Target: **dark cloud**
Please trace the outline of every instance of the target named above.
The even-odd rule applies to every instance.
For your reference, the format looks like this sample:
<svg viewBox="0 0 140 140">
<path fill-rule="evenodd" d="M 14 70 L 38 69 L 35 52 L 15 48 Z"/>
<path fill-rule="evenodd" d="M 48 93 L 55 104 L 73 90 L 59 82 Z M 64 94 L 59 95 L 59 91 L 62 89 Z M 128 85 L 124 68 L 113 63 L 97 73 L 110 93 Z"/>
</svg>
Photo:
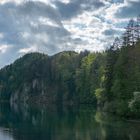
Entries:
<svg viewBox="0 0 140 140">
<path fill-rule="evenodd" d="M 117 11 L 116 12 L 115 16 L 119 18 L 133 18 L 139 15 L 140 13 L 140 1 L 139 0 L 137 1 L 128 1 L 127 5 L 126 5 L 122 7 Z"/>
<path fill-rule="evenodd" d="M 104 31 L 103 34 L 107 36 L 111 36 L 117 33 L 117 31 L 113 29 L 108 29 Z"/>
<path fill-rule="evenodd" d="M 75 17 L 79 14 L 85 11 L 86 10 L 90 11 L 90 10 L 94 11 L 92 10 L 96 10 L 106 5 L 100 0 L 96 1 L 98 0 L 72 0 L 71 2 L 67 3 L 68 4 L 58 1 L 56 1 L 55 4 L 58 9 L 58 10 L 60 13 L 62 18 L 64 19 L 68 19 L 74 17 Z"/>
<path fill-rule="evenodd" d="M 59 47 L 64 42 L 61 42 L 61 38 L 65 38 L 71 34 L 62 26 L 61 19 L 57 10 L 50 6 L 44 3 L 38 2 L 27 2 L 18 5 L 14 3 L 7 3 L 0 5 L 0 34 L 2 34 L 2 36 L 0 39 L 0 44 L 3 44 L 7 46 L 6 50 L 4 53 L 0 52 L 0 59 L 1 57 L 0 68 L 4 64 L 6 64 L 17 58 L 17 56 L 21 55 L 19 52 L 24 49 L 29 48 L 33 46 L 40 48 L 44 48 L 40 50 L 46 51 L 49 54 L 53 54 L 57 52 L 57 51 L 62 49 Z M 45 22 L 42 20 L 46 20 Z"/>
<path fill-rule="evenodd" d="M 60 2 L 56 2 L 56 5 L 60 13 L 63 18 L 70 18 L 77 15 L 77 14 L 81 12 L 80 4 L 76 2 L 72 2 L 67 4 Z"/>
<path fill-rule="evenodd" d="M 124 0 L 109 0 L 111 1 L 107 0 L 105 1 L 109 1 L 111 3 L 124 3 Z"/>
<path fill-rule="evenodd" d="M 39 51 L 44 52 L 50 55 L 64 50 L 80 50 L 85 49 L 99 50 L 100 46 L 102 49 L 110 44 L 113 39 L 112 37 L 122 32 L 116 29 L 125 25 L 121 22 L 121 18 L 125 18 L 137 16 L 139 13 L 140 5 L 140 1 L 138 0 L 137 1 L 127 0 L 127 4 L 124 4 L 124 0 L 72 0 L 68 3 L 64 3 L 64 1 L 58 0 L 49 0 L 47 5 L 45 2 L 45 0 L 41 2 L 33 0 L 26 2 L 17 3 L 12 1 L 1 4 L 0 1 L 0 67 L 1 67 L 13 61 L 23 53 L 36 50 L 38 48 Z M 114 18 L 114 9 L 107 14 L 105 10 L 111 8 L 112 4 L 114 8 L 121 4 L 123 6 L 117 10 L 115 15 L 117 20 L 119 17 L 119 23 L 112 23 L 112 21 L 108 22 L 109 18 Z M 114 29 L 109 29 L 109 25 L 113 24 Z M 103 31 L 105 27 L 106 31 Z M 92 17 L 93 19 L 94 22 L 92 22 Z M 80 18 L 77 16 L 80 15 Z M 100 12 L 97 11 L 100 10 Z"/>
</svg>

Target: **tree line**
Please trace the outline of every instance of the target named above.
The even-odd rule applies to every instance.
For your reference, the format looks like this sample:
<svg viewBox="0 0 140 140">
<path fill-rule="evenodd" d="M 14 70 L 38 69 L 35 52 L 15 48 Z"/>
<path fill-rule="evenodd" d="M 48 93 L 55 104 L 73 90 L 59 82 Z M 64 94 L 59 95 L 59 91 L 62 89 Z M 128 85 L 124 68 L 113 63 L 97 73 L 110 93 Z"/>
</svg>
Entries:
<svg viewBox="0 0 140 140">
<path fill-rule="evenodd" d="M 116 38 L 113 44 L 106 52 L 106 64 L 104 74 L 104 80 L 101 85 L 99 89 L 96 90 L 96 96 L 98 100 L 98 104 L 100 105 L 103 110 L 109 111 L 117 114 L 121 116 L 130 117 L 140 117 L 140 58 L 139 60 L 140 52 L 140 16 L 135 20 L 131 19 L 125 29 L 126 29 L 125 33 L 123 34 L 121 39 Z"/>
</svg>

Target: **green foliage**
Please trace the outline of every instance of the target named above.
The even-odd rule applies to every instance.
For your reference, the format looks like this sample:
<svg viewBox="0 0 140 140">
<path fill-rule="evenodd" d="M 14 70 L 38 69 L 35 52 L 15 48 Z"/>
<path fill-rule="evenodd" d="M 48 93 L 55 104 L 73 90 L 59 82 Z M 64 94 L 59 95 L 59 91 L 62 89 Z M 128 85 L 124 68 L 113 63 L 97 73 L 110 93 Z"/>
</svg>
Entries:
<svg viewBox="0 0 140 140">
<path fill-rule="evenodd" d="M 77 91 L 80 102 L 81 103 L 96 103 L 95 90 L 100 87 L 100 80 L 103 74 L 103 70 L 105 58 L 105 56 L 104 54 L 96 53 L 93 53 L 89 54 L 85 57 L 82 59 L 80 68 L 76 70 L 76 91 Z"/>
<path fill-rule="evenodd" d="M 129 103 L 129 107 L 131 111 L 133 114 L 133 115 L 138 116 L 140 117 L 140 92 L 134 92 L 134 96 L 132 100 L 131 98 L 131 101 Z"/>
<path fill-rule="evenodd" d="M 81 102 L 82 103 L 96 103 L 96 98 L 94 93 L 97 86 L 99 86 L 99 77 L 101 76 L 102 66 L 101 62 L 102 54 L 90 53 L 86 51 L 79 54 L 74 52 L 68 51 L 70 52 L 62 52 L 50 57 L 44 54 L 36 53 L 27 54 L 21 58 L 17 60 L 12 64 L 0 70 L 0 94 L 1 100 L 8 100 L 20 102 L 28 100 L 44 103 L 54 102 L 57 103 L 68 103 L 72 104 Z M 98 84 L 93 85 L 97 80 Z M 93 74 L 93 72 L 96 68 L 96 70 Z M 99 60 L 99 65 L 98 63 Z"/>
<path fill-rule="evenodd" d="M 106 100 L 105 93 L 105 89 L 101 88 L 97 88 L 99 89 L 96 89 L 95 93 L 97 101 L 98 101 L 98 105 L 101 105 L 102 107 L 102 105 L 105 101 Z"/>
<path fill-rule="evenodd" d="M 105 79 L 103 87 L 104 87 L 105 91 L 105 100 L 104 102 L 104 97 L 102 97 L 103 99 L 102 103 L 104 104 L 102 108 L 106 111 L 112 112 L 124 117 L 138 117 L 140 113 L 138 110 L 139 110 L 140 106 L 140 102 L 138 96 L 134 95 L 134 98 L 132 94 L 136 91 L 140 91 L 140 61 L 139 57 L 140 53 L 140 44 L 138 41 L 135 46 L 130 46 L 130 45 L 114 50 L 109 50 L 107 53 L 107 61 L 105 69 Z"/>
</svg>

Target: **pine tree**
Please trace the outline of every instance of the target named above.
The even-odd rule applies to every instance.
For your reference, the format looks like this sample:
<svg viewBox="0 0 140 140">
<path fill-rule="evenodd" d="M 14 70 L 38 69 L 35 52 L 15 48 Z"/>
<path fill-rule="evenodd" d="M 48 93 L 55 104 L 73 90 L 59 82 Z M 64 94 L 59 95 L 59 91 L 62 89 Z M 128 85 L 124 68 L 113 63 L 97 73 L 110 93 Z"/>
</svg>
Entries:
<svg viewBox="0 0 140 140">
<path fill-rule="evenodd" d="M 136 40 L 137 42 L 140 38 L 140 15 L 137 17 L 135 29 L 136 36 Z"/>
</svg>

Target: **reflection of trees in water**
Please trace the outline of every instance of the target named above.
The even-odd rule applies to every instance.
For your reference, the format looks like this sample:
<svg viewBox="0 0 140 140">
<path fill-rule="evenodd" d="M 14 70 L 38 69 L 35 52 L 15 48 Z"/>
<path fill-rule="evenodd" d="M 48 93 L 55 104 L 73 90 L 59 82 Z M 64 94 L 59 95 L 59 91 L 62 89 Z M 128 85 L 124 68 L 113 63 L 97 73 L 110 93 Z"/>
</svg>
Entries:
<svg viewBox="0 0 140 140">
<path fill-rule="evenodd" d="M 140 122 L 138 123 L 134 123 L 126 121 L 124 121 L 119 118 L 115 117 L 110 114 L 105 113 L 98 111 L 97 111 L 95 116 L 95 120 L 100 124 L 100 128 L 101 136 L 104 136 L 100 139 L 103 140 L 113 140 L 111 139 L 116 140 L 139 140 L 140 138 L 139 132 L 140 130 Z"/>
<path fill-rule="evenodd" d="M 0 108 L 0 126 L 4 128 L 9 128 L 12 133 L 14 139 L 17 140 L 113 140 L 137 140 L 140 138 L 138 133 L 140 129 L 140 127 L 138 124 L 130 123 L 125 123 L 121 121 L 114 121 L 114 118 L 113 118 L 106 114 L 99 112 L 95 112 L 93 108 L 88 107 L 83 108 L 83 107 L 79 108 L 69 107 L 70 106 L 64 107 L 61 106 L 41 107 L 38 108 L 26 106 L 18 106 L 14 105 L 12 108 L 8 105 L 1 105 Z"/>
</svg>

